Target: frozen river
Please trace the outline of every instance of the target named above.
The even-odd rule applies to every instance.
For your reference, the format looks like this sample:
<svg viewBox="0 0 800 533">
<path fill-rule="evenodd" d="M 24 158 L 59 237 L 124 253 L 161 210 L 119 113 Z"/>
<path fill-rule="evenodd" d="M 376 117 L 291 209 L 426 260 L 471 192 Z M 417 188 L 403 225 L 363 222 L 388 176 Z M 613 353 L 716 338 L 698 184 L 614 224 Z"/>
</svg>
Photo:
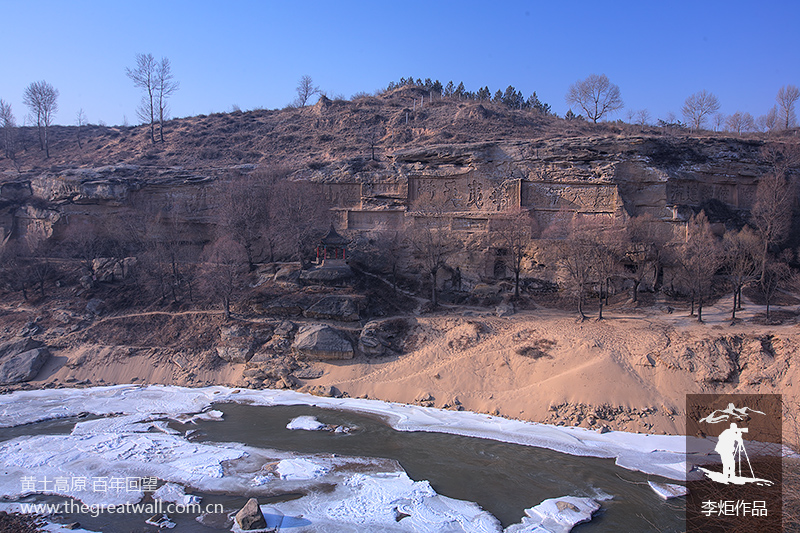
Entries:
<svg viewBox="0 0 800 533">
<path fill-rule="evenodd" d="M 236 391 L 219 387 L 203 389 L 127 386 L 95 389 L 40 391 L 0 396 L 0 466 L 4 471 L 1 490 L 6 501 L 57 502 L 68 496 L 89 504 L 151 501 L 152 494 L 127 491 L 97 492 L 43 484 L 41 478 L 156 477 L 200 498 L 204 505 L 221 504 L 225 512 L 205 516 L 205 526 L 196 522 L 196 514 L 171 514 L 177 531 L 230 531 L 223 518 L 255 495 L 266 512 L 287 517 L 280 531 L 333 531 L 408 530 L 499 531 L 520 522 L 527 510 L 550 498 L 576 497 L 595 500 L 601 507 L 590 522 L 579 526 L 580 531 L 683 531 L 683 500 L 662 501 L 647 485 L 647 480 L 668 481 L 654 472 L 679 478 L 681 439 L 609 433 L 580 432 L 474 414 L 444 411 L 370 401 L 320 398 L 276 391 Z M 146 531 L 145 515 L 100 513 L 97 517 L 75 514 L 59 517 L 62 521 L 77 520 L 89 531 Z M 351 428 L 351 432 L 287 430 L 295 420 L 316 420 L 330 428 Z M 615 463 L 641 466 L 651 474 L 621 468 Z M 572 455 L 546 448 L 569 449 Z M 205 411 L 207 415 L 191 418 L 191 414 Z"/>
</svg>

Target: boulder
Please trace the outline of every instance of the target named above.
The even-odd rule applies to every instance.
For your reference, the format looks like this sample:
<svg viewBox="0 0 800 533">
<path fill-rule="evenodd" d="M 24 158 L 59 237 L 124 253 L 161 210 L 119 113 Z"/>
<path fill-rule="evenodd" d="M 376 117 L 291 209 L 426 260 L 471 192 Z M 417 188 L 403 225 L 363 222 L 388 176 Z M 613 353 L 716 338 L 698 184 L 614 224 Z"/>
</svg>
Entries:
<svg viewBox="0 0 800 533">
<path fill-rule="evenodd" d="M 336 265 L 334 266 L 325 266 L 303 271 L 299 277 L 300 282 L 307 285 L 312 285 L 317 284 L 338 286 L 346 284 L 353 276 L 353 272 L 348 265 Z"/>
<path fill-rule="evenodd" d="M 354 298 L 346 296 L 326 296 L 314 304 L 305 311 L 304 315 L 309 318 L 327 319 L 341 321 L 359 321 L 359 311 L 358 306 Z"/>
<path fill-rule="evenodd" d="M 98 298 L 92 298 L 87 304 L 85 308 L 90 313 L 94 315 L 101 315 L 105 308 L 105 305 L 104 301 Z"/>
<path fill-rule="evenodd" d="M 321 397 L 331 397 L 338 398 L 342 397 L 342 393 L 336 387 L 332 386 L 322 386 L 324 385 L 308 386 L 308 385 L 299 389 L 299 391 Z"/>
<path fill-rule="evenodd" d="M 499 317 L 504 317 L 512 315 L 515 313 L 515 308 L 513 302 L 505 300 L 497 306 L 495 310 L 495 315 Z"/>
<path fill-rule="evenodd" d="M 4 359 L 7 356 L 11 356 L 44 346 L 42 342 L 35 340 L 29 337 L 11 340 L 0 344 L 0 360 Z"/>
<path fill-rule="evenodd" d="M 93 276 L 87 274 L 80 277 L 79 280 L 80 285 L 86 290 L 91 290 L 94 286 L 94 281 Z"/>
<path fill-rule="evenodd" d="M 286 337 L 290 336 L 295 329 L 295 325 L 292 321 L 284 320 L 274 329 L 274 334 L 282 337 Z"/>
<path fill-rule="evenodd" d="M 274 277 L 274 281 L 296 283 L 300 277 L 302 267 L 300 263 L 288 263 L 279 268 Z"/>
<path fill-rule="evenodd" d="M 32 194 L 31 185 L 29 181 L 18 181 L 14 182 L 7 182 L 0 185 L 0 199 L 15 202 L 21 202 L 33 195 Z"/>
<path fill-rule="evenodd" d="M 137 267 L 138 263 L 138 257 L 125 257 L 122 261 L 122 267 L 123 279 L 129 278 L 133 270 Z"/>
<path fill-rule="evenodd" d="M 269 361 L 277 354 L 284 354 L 290 351 L 293 339 L 293 333 L 295 329 L 295 324 L 290 321 L 282 321 L 275 329 L 272 336 L 256 353 L 250 361 Z"/>
<path fill-rule="evenodd" d="M 290 294 L 273 300 L 261 307 L 260 311 L 265 314 L 281 316 L 302 316 L 304 311 L 310 307 L 319 300 L 319 295 L 303 293 Z"/>
<path fill-rule="evenodd" d="M 350 341 L 342 336 L 338 331 L 329 326 L 321 324 L 303 325 L 299 330 L 291 347 L 298 356 L 310 359 L 351 359 L 354 355 L 353 347 Z"/>
<path fill-rule="evenodd" d="M 502 289 L 499 285 L 477 284 L 472 291 L 472 295 L 478 297 L 484 297 L 495 296 L 499 295 Z"/>
<path fill-rule="evenodd" d="M 359 340 L 358 347 L 361 352 L 369 357 L 378 357 L 402 351 L 402 345 L 409 327 L 408 323 L 404 319 L 396 318 L 383 320 L 375 320 L 367 323 L 361 333 Z"/>
<path fill-rule="evenodd" d="M 29 381 L 36 376 L 49 357 L 50 354 L 47 348 L 36 348 L 20 353 L 5 357 L 0 365 L 0 385 L 6 385 Z"/>
<path fill-rule="evenodd" d="M 250 498 L 243 508 L 236 514 L 235 519 L 238 526 L 243 530 L 257 530 L 267 528 L 267 524 L 264 516 L 259 506 L 256 498 Z"/>
<path fill-rule="evenodd" d="M 21 328 L 17 334 L 18 337 L 30 337 L 39 333 L 41 329 L 39 325 L 34 321 L 29 321 Z"/>
<path fill-rule="evenodd" d="M 95 258 L 92 262 L 92 271 L 94 274 L 96 281 L 105 282 L 110 282 L 122 280 L 124 276 L 123 264 L 117 258 Z"/>
<path fill-rule="evenodd" d="M 244 363 L 249 361 L 252 357 L 259 345 L 263 343 L 266 332 L 253 332 L 246 326 L 235 325 L 228 327 L 222 327 L 220 330 L 220 341 L 216 347 L 217 355 L 222 359 L 231 363 Z"/>
</svg>

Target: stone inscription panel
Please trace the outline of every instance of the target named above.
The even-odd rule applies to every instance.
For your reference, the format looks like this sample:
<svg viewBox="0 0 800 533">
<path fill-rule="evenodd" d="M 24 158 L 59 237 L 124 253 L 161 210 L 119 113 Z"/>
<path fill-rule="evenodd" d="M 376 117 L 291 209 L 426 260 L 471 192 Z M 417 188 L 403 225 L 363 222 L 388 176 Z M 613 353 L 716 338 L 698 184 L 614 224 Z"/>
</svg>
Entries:
<svg viewBox="0 0 800 533">
<path fill-rule="evenodd" d="M 351 208 L 361 206 L 361 184 L 357 183 L 324 183 L 322 186 L 324 197 L 330 202 L 333 207 L 346 208 Z"/>
<path fill-rule="evenodd" d="M 448 212 L 457 211 L 504 211 L 518 207 L 517 194 L 518 180 L 499 183 L 482 178 L 467 175 L 449 178 L 439 178 L 415 177 L 409 178 L 409 202 L 413 209 L 432 207 Z"/>
<path fill-rule="evenodd" d="M 712 199 L 718 200 L 732 207 L 747 208 L 752 206 L 755 187 L 752 187 L 752 194 L 748 194 L 746 190 L 738 190 L 736 184 L 720 184 L 706 183 L 690 180 L 671 180 L 666 184 L 667 203 L 678 205 L 697 205 Z"/>
<path fill-rule="evenodd" d="M 392 182 L 372 182 L 370 183 L 364 183 L 363 188 L 363 194 L 365 197 L 370 196 L 400 196 L 403 192 L 402 187 L 400 183 Z"/>
<path fill-rule="evenodd" d="M 523 182 L 522 197 L 522 206 L 547 210 L 551 209 L 556 210 L 564 209 L 585 212 L 616 212 L 618 200 L 616 187 L 607 185 L 580 185 L 549 183 Z"/>
</svg>

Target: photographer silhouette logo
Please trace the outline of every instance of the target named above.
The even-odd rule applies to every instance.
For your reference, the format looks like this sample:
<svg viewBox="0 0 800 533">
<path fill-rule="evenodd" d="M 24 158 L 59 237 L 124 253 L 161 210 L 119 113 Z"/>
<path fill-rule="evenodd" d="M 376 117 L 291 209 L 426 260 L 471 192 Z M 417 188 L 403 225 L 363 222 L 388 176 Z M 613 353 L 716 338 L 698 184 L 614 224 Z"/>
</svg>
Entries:
<svg viewBox="0 0 800 533">
<path fill-rule="evenodd" d="M 729 427 L 720 433 L 714 450 L 720 455 L 722 466 L 722 473 L 699 467 L 710 480 L 727 485 L 733 484 L 740 485 L 751 483 L 761 486 L 773 485 L 772 481 L 756 477 L 744 443 L 743 434 L 748 433 L 749 429 L 744 427 L 740 428 L 736 422 L 731 422 L 731 420 L 743 421 L 754 415 L 765 415 L 765 413 L 747 407 L 737 408 L 733 403 L 729 403 L 726 409 L 716 410 L 698 421 L 709 424 L 730 423 Z"/>
</svg>

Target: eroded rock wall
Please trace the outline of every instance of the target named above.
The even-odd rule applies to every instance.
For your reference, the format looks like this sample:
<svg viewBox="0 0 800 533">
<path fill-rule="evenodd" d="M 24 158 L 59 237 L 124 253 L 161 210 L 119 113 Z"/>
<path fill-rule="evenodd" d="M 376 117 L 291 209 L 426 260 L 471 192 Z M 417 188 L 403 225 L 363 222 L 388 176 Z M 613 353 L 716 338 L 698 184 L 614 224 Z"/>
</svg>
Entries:
<svg viewBox="0 0 800 533">
<path fill-rule="evenodd" d="M 343 168 L 298 171 L 293 178 L 317 182 L 334 209 L 339 229 L 356 233 L 375 229 L 399 227 L 408 216 L 424 216 L 432 211 L 447 217 L 454 232 L 480 233 L 488 231 L 488 220 L 493 214 L 519 208 L 530 210 L 543 227 L 565 213 L 580 213 L 586 216 L 623 217 L 650 213 L 667 223 L 680 224 L 689 207 L 697 207 L 714 199 L 733 211 L 746 212 L 753 204 L 758 177 L 771 170 L 760 155 L 761 141 L 722 138 L 644 137 L 605 136 L 508 141 L 434 146 L 395 152 L 378 168 L 356 172 Z M 19 237 L 31 234 L 62 241 L 88 229 L 120 237 L 126 225 L 126 217 L 180 206 L 181 215 L 177 218 L 181 242 L 202 244 L 208 240 L 217 220 L 215 200 L 219 178 L 231 168 L 197 171 L 119 165 L 92 169 L 67 169 L 20 177 L 0 185 L 0 225 L 4 238 L 11 233 Z M 255 170 L 253 165 L 242 165 L 237 171 Z"/>
</svg>

